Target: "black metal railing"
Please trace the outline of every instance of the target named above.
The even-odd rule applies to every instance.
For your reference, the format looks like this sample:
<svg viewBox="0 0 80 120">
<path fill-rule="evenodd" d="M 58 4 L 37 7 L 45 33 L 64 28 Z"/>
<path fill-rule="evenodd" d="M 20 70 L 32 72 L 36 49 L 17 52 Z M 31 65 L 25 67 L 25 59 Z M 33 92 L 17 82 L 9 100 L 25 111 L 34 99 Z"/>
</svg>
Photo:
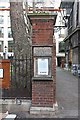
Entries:
<svg viewBox="0 0 80 120">
<path fill-rule="evenodd" d="M 31 58 L 27 58 L 27 55 L 25 58 L 24 56 L 18 57 L 14 56 L 16 57 L 10 59 L 10 84 L 9 89 L 2 89 L 2 98 L 24 98 L 31 99 L 32 91 L 32 87 L 31 89 L 32 85 L 31 78 L 32 78 L 31 71 L 31 66 L 32 62 Z"/>
</svg>

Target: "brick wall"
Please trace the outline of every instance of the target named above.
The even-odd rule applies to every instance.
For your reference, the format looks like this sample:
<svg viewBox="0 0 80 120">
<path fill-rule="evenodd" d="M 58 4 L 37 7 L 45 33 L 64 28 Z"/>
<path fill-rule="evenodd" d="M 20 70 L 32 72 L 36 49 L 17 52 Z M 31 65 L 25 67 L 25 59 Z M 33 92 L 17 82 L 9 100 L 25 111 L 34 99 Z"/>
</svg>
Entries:
<svg viewBox="0 0 80 120">
<path fill-rule="evenodd" d="M 35 45 L 52 45 L 53 40 L 52 42 L 53 36 L 53 20 L 50 20 L 41 19 L 37 20 L 32 20 L 32 24 L 33 22 L 32 27 L 33 30 L 32 35 L 32 44 Z"/>
<path fill-rule="evenodd" d="M 48 81 L 42 80 L 44 81 L 33 81 L 32 86 L 32 106 L 36 106 L 49 107 L 53 107 L 54 99 L 54 86 L 53 81 Z"/>
</svg>

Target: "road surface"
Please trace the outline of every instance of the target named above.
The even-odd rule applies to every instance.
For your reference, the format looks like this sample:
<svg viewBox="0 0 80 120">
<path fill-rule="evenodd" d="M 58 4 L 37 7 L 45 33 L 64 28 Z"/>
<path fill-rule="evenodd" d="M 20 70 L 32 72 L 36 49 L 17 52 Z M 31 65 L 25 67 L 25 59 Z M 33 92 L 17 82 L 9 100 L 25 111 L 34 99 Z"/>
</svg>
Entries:
<svg viewBox="0 0 80 120">
<path fill-rule="evenodd" d="M 77 117 L 78 115 L 78 78 L 72 75 L 73 74 L 68 71 L 58 68 L 56 70 L 56 97 L 59 107 L 59 111 L 57 115 L 59 117 Z"/>
</svg>

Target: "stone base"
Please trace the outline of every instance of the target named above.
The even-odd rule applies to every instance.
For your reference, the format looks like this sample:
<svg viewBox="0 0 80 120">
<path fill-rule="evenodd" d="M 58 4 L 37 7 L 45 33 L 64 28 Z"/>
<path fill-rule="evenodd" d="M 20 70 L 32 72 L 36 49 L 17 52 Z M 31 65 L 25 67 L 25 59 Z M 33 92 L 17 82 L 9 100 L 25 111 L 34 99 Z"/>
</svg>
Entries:
<svg viewBox="0 0 80 120">
<path fill-rule="evenodd" d="M 49 114 L 54 115 L 55 115 L 55 111 L 58 110 L 58 105 L 56 101 L 56 104 L 53 105 L 53 108 L 49 107 L 31 107 L 30 110 L 30 114 L 41 114 L 46 115 L 44 114 L 51 115 Z"/>
</svg>

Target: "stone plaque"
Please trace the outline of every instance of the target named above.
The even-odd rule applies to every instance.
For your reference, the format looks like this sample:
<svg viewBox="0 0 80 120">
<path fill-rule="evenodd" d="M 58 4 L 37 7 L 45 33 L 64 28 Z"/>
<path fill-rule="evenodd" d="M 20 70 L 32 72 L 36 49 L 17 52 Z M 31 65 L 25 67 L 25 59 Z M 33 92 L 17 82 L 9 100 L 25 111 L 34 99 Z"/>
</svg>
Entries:
<svg viewBox="0 0 80 120">
<path fill-rule="evenodd" d="M 34 55 L 35 56 L 52 56 L 52 52 L 51 47 L 34 47 L 34 53 L 33 51 Z"/>
</svg>

